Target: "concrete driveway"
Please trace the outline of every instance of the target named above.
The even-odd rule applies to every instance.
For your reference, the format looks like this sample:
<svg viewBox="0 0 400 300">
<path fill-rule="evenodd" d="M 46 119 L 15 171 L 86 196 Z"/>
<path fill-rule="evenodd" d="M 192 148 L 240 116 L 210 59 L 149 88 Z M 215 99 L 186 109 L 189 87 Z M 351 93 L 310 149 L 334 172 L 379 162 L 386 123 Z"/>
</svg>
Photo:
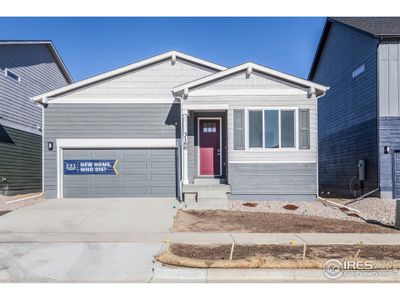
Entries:
<svg viewBox="0 0 400 300">
<path fill-rule="evenodd" d="M 108 199 L 57 199 L 47 200 L 32 206 L 22 208 L 0 217 L 0 281 L 9 282 L 150 282 L 153 272 L 153 257 L 163 249 L 164 241 L 167 237 L 179 204 L 175 199 L 163 198 L 130 199 L 122 198 Z"/>
</svg>

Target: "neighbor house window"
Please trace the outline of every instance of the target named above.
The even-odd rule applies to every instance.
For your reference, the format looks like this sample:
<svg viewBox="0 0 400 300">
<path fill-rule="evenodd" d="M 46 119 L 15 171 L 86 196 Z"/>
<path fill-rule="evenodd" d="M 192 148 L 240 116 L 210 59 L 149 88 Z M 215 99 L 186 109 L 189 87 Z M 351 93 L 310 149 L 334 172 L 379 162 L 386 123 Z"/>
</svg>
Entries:
<svg viewBox="0 0 400 300">
<path fill-rule="evenodd" d="M 291 109 L 266 109 L 262 110 L 249 110 L 248 116 L 249 140 L 249 148 L 267 148 L 271 149 L 286 148 L 296 148 L 295 138 L 296 139 L 295 129 L 296 125 L 295 119 L 296 117 L 295 110 Z"/>
<path fill-rule="evenodd" d="M 18 82 L 22 81 L 21 80 L 20 76 L 13 72 L 7 69 L 5 69 L 5 76 L 9 78 Z"/>
<path fill-rule="evenodd" d="M 365 70 L 365 64 L 362 64 L 362 65 L 358 67 L 353 71 L 352 76 L 354 78 L 362 74 Z"/>
</svg>

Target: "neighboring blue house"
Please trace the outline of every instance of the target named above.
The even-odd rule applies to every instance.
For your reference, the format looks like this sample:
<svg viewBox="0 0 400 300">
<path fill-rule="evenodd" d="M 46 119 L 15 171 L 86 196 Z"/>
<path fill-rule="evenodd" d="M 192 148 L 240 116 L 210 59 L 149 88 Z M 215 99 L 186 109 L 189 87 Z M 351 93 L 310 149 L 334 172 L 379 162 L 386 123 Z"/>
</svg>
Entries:
<svg viewBox="0 0 400 300">
<path fill-rule="evenodd" d="M 10 195 L 33 192 L 42 191 L 42 108 L 29 99 L 34 95 L 52 90 L 72 83 L 72 79 L 56 50 L 53 44 L 49 41 L 0 41 L 0 195 Z"/>
<path fill-rule="evenodd" d="M 362 17 L 342 17 L 327 19 L 314 61 L 308 79 L 331 87 L 328 94 L 318 102 L 319 144 L 319 177 L 320 195 L 352 198 L 370 192 L 383 198 L 400 198 L 400 38 L 400 18 Z"/>
</svg>

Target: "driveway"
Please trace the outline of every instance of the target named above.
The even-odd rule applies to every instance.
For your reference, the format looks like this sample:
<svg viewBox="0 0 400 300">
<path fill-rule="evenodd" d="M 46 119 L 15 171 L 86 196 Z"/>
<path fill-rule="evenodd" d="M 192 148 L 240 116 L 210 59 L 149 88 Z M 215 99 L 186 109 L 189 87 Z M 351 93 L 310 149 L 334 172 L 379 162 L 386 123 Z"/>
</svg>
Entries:
<svg viewBox="0 0 400 300">
<path fill-rule="evenodd" d="M 163 249 L 164 241 L 167 237 L 179 203 L 175 199 L 167 198 L 151 198 L 141 199 L 112 198 L 108 199 L 57 199 L 47 200 L 32 206 L 19 209 L 0 217 L 0 281 L 7 282 L 48 282 L 150 282 L 153 272 L 153 257 Z"/>
</svg>

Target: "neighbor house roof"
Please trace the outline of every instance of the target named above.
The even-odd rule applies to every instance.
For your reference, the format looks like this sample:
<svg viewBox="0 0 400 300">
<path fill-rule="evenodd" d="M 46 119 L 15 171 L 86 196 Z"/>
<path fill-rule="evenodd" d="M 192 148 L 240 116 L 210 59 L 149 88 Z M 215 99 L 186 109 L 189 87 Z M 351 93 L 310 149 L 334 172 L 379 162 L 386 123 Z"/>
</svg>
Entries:
<svg viewBox="0 0 400 300">
<path fill-rule="evenodd" d="M 378 39 L 393 38 L 400 38 L 400 17 L 329 17 L 326 21 L 311 68 L 309 73 L 308 78 L 312 80 L 321 54 L 331 26 L 334 23 L 339 23 L 343 25 L 351 28 L 362 33 Z"/>
<path fill-rule="evenodd" d="M 112 77 L 120 75 L 137 69 L 142 68 L 155 63 L 168 59 L 174 59 L 179 58 L 186 61 L 217 71 L 225 70 L 226 67 L 201 59 L 176 51 L 171 51 L 143 60 L 137 62 L 102 74 L 77 82 L 55 90 L 33 97 L 32 100 L 39 102 L 43 102 L 43 99 L 56 96 L 80 88 L 108 79 Z"/>
<path fill-rule="evenodd" d="M 0 40 L 0 45 L 21 45 L 38 44 L 42 44 L 46 45 L 49 49 L 65 78 L 68 83 L 69 84 L 73 83 L 73 79 L 66 66 L 65 65 L 58 52 L 52 41 L 48 40 Z"/>
<path fill-rule="evenodd" d="M 219 80 L 237 73 L 246 72 L 250 73 L 255 72 L 271 76 L 293 84 L 307 88 L 314 88 L 319 96 L 320 95 L 327 91 L 328 87 L 291 75 L 268 68 L 261 65 L 250 62 L 245 63 L 237 66 L 199 79 L 179 86 L 172 89 L 173 93 L 188 91 L 191 89 Z"/>
</svg>

